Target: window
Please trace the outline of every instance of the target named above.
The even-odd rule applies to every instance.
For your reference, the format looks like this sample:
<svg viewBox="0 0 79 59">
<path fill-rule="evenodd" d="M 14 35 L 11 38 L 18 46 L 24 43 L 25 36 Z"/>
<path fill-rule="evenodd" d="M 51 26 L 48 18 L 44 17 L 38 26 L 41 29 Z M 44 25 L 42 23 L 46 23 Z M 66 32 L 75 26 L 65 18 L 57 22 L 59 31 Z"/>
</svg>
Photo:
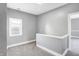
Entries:
<svg viewBox="0 0 79 59">
<path fill-rule="evenodd" d="M 9 35 L 12 36 L 17 36 L 22 35 L 22 19 L 10 18 L 9 19 Z"/>
</svg>

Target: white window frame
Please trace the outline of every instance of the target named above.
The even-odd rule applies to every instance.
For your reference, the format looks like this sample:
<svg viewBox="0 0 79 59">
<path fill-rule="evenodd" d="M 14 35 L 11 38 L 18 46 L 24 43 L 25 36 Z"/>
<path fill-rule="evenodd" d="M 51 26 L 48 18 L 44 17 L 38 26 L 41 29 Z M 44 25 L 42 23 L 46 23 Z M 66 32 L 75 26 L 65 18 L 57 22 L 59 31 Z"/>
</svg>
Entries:
<svg viewBox="0 0 79 59">
<path fill-rule="evenodd" d="M 18 36 L 22 35 L 22 19 L 14 18 L 9 18 L 9 36 Z M 19 33 L 17 35 L 16 33 L 14 34 L 13 35 L 12 28 L 18 28 L 19 29 Z"/>
</svg>

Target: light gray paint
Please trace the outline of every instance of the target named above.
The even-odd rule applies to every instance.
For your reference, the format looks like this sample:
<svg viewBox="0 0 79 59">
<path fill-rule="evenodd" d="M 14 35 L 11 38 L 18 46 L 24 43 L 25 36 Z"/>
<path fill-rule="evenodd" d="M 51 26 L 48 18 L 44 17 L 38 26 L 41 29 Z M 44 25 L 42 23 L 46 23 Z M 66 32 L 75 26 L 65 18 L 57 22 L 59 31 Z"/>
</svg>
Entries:
<svg viewBox="0 0 79 59">
<path fill-rule="evenodd" d="M 62 36 L 68 33 L 68 14 L 79 11 L 79 3 L 74 4 L 76 3 L 71 3 L 73 4 L 69 4 L 61 7 L 54 10 L 52 10 L 46 13 L 42 14 L 38 16 L 38 33 L 44 34 L 48 34 L 46 35 L 50 34 L 51 35 Z M 36 40 L 38 40 L 38 43 L 36 44 L 40 44 L 40 45 L 48 48 L 49 49 L 53 48 L 54 50 L 54 46 L 51 46 L 56 44 L 56 43 L 55 43 L 57 39 L 55 38 L 50 38 L 44 37 L 44 39 L 41 38 Z M 68 47 L 69 41 L 68 40 L 64 41 L 65 40 L 61 41 L 59 40 L 58 42 L 57 40 L 57 45 L 55 46 L 59 48 L 59 49 L 62 48 L 62 45 L 63 45 L 64 50 L 65 49 Z M 59 43 L 62 42 L 62 43 L 63 44 L 59 47 L 60 44 Z"/>
<path fill-rule="evenodd" d="M 79 18 L 74 18 L 76 19 L 71 19 L 71 30 L 79 30 Z"/>
<path fill-rule="evenodd" d="M 67 22 L 68 18 L 68 14 L 70 13 L 79 11 L 79 4 L 75 3 L 77 4 L 73 3 L 75 4 L 69 4 L 56 9 L 43 14 L 39 15 L 38 20 L 38 33 L 47 34 L 56 35 L 61 36 L 65 34 L 67 34 L 68 30 L 68 20 Z"/>
<path fill-rule="evenodd" d="M 37 34 L 36 37 L 36 41 L 37 45 L 43 46 L 44 47 L 50 50 L 52 50 L 58 53 L 63 54 L 66 48 L 67 48 L 67 41 L 68 37 L 61 39 L 56 38 L 52 37 L 42 36 L 44 35 Z M 63 45 L 65 45 L 66 43 L 66 46 Z"/>
<path fill-rule="evenodd" d="M 33 15 L 19 11 L 11 9 L 8 8 L 7 11 L 7 20 L 9 20 L 9 17 L 17 18 L 22 19 L 23 22 L 22 27 L 23 25 L 22 31 L 23 29 L 23 35 L 22 36 L 18 36 L 10 37 L 8 32 L 7 37 L 7 45 L 10 45 L 24 42 L 32 40 L 34 40 L 36 36 L 35 33 L 36 35 L 36 17 L 37 16 Z"/>
<path fill-rule="evenodd" d="M 79 11 L 79 4 L 69 4 L 67 5 L 66 5 L 51 11 L 40 15 L 38 17 L 38 22 L 36 25 L 36 18 L 37 20 L 36 16 L 29 14 L 24 13 L 19 11 L 11 10 L 9 9 L 7 13 L 8 13 L 8 17 L 6 18 L 10 17 L 21 18 L 23 19 L 23 24 L 24 28 L 23 26 L 23 33 L 25 33 L 21 36 L 11 37 L 8 36 L 8 45 L 15 44 L 20 42 L 24 42 L 32 39 L 35 39 L 36 30 L 36 26 L 38 29 L 37 33 L 38 31 L 38 33 L 47 34 L 55 35 L 62 36 L 65 34 L 67 34 L 68 30 L 68 20 L 67 22 L 68 18 L 68 14 L 70 13 Z M 38 44 L 39 44 L 43 46 L 48 48 L 49 49 L 55 50 L 60 53 L 61 53 L 67 48 L 68 44 L 68 40 L 64 41 L 66 39 L 63 39 L 63 41 L 61 41 L 55 38 L 43 37 L 41 39 L 41 36 L 38 40 L 37 38 L 38 42 L 37 40 Z M 63 48 L 62 46 L 63 44 Z"/>
<path fill-rule="evenodd" d="M 4 3 L 0 3 L 0 55 L 1 55 L 5 56 L 7 51 L 6 49 L 7 45 L 6 47 L 7 43 L 6 32 L 6 4 Z"/>
</svg>

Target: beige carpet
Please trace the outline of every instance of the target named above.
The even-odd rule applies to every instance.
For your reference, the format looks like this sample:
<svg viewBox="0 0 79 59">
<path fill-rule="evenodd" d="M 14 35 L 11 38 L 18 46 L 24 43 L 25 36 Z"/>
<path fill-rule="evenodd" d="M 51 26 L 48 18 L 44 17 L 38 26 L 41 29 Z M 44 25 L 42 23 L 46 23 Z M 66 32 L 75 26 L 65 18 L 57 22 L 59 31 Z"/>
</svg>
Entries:
<svg viewBox="0 0 79 59">
<path fill-rule="evenodd" d="M 36 46 L 35 42 L 32 43 L 23 45 L 14 47 L 8 49 L 7 54 L 9 56 L 54 56 L 45 51 L 37 47 Z"/>
</svg>

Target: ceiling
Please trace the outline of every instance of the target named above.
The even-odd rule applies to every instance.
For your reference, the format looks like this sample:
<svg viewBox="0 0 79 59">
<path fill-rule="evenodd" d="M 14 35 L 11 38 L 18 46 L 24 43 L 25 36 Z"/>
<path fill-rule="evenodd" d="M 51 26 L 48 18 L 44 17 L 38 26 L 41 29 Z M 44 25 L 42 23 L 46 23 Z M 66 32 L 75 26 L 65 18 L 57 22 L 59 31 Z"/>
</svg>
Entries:
<svg viewBox="0 0 79 59">
<path fill-rule="evenodd" d="M 10 8 L 22 11 L 36 15 L 38 15 L 46 12 L 52 10 L 61 6 L 65 5 L 67 3 L 9 3 L 8 2 L 7 7 Z"/>
</svg>

